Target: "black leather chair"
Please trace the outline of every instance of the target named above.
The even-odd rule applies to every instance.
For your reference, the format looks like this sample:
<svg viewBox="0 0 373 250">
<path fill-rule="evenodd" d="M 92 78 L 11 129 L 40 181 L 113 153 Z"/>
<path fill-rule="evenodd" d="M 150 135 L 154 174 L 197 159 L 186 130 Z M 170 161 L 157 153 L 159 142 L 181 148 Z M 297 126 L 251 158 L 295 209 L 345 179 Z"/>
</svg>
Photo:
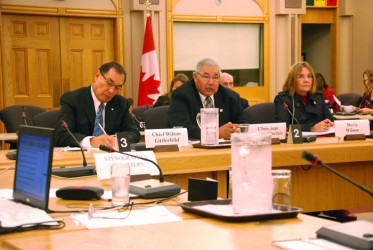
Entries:
<svg viewBox="0 0 373 250">
<path fill-rule="evenodd" d="M 274 123 L 276 122 L 274 117 L 275 115 L 275 104 L 272 102 L 264 102 L 266 103 L 261 103 L 251 106 L 247 108 L 243 111 L 246 116 L 248 120 L 248 123 L 252 124 L 269 123 Z"/>
<path fill-rule="evenodd" d="M 60 110 L 54 110 L 50 111 L 41 113 L 38 114 L 33 117 L 33 121 L 35 126 L 51 128 L 55 128 L 56 123 L 57 123 L 60 112 Z"/>
<path fill-rule="evenodd" d="M 133 107 L 132 114 L 134 115 L 133 117 L 137 124 L 140 131 L 144 131 L 146 124 L 145 126 L 144 116 L 144 112 L 149 109 L 153 107 L 149 105 L 143 105 L 145 106 L 141 106 L 134 108 Z"/>
<path fill-rule="evenodd" d="M 6 107 L 0 111 L 0 118 L 4 124 L 5 128 L 8 133 L 14 133 L 18 131 L 19 125 L 33 125 L 33 117 L 37 114 L 42 113 L 47 111 L 43 108 L 39 107 L 30 105 L 13 105 Z M 10 148 L 14 150 L 17 146 L 17 143 L 14 141 L 5 141 L 10 144 Z"/>
<path fill-rule="evenodd" d="M 168 128 L 167 121 L 167 120 L 169 105 L 165 105 L 167 106 L 160 106 L 152 108 L 149 109 L 144 112 L 144 118 L 146 129 L 159 129 Z"/>
<path fill-rule="evenodd" d="M 360 94 L 352 93 L 344 93 L 336 96 L 341 102 L 342 105 L 352 105 L 356 107 L 359 107 L 360 103 L 361 103 L 362 97 Z"/>
</svg>

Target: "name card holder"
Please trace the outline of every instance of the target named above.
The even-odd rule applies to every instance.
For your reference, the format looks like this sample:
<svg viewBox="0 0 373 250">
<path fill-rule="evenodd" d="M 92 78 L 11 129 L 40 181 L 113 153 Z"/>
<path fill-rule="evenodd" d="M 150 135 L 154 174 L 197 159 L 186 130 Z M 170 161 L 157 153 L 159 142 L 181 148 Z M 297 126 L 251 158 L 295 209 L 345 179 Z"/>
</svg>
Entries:
<svg viewBox="0 0 373 250">
<path fill-rule="evenodd" d="M 354 140 L 366 140 L 366 136 L 363 134 L 348 134 L 350 135 L 345 135 L 344 138 L 345 141 Z"/>
<path fill-rule="evenodd" d="M 155 146 L 153 151 L 156 152 L 166 152 L 179 151 L 179 148 L 177 144 L 172 144 L 170 145 L 157 145 Z"/>
</svg>

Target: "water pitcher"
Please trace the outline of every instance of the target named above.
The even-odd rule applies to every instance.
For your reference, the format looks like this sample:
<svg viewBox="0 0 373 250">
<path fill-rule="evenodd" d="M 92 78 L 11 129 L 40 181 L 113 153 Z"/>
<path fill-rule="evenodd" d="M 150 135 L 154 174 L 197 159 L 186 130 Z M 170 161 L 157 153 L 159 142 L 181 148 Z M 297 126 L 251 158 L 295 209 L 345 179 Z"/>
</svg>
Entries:
<svg viewBox="0 0 373 250">
<path fill-rule="evenodd" d="M 272 164 L 271 135 L 267 133 L 236 133 L 231 135 L 231 140 L 232 144 L 231 148 L 232 168 L 232 200 L 233 212 L 236 214 L 257 214 L 270 213 L 272 210 L 272 173 L 271 175 Z"/>
<path fill-rule="evenodd" d="M 218 108 L 201 108 L 199 113 L 197 114 L 196 119 L 199 126 L 201 130 L 201 145 L 218 145 L 219 141 L 219 117 Z"/>
</svg>

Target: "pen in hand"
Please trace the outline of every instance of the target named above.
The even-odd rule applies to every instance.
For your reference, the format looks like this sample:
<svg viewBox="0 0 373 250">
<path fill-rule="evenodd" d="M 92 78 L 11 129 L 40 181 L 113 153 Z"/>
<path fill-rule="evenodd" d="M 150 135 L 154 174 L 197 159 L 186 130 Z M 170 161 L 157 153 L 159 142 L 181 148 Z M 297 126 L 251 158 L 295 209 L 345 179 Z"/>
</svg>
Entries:
<svg viewBox="0 0 373 250">
<path fill-rule="evenodd" d="M 104 134 L 108 134 L 106 132 L 100 123 L 98 123 L 98 125 Z"/>
</svg>

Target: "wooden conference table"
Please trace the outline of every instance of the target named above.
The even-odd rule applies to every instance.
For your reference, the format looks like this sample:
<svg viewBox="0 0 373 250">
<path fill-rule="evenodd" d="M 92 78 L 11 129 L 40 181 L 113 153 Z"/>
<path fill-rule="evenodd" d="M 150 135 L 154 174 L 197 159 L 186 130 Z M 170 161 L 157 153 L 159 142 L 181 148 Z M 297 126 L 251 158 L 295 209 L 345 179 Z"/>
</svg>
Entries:
<svg viewBox="0 0 373 250">
<path fill-rule="evenodd" d="M 305 150 L 317 155 L 324 162 L 358 183 L 365 186 L 373 191 L 373 139 L 354 141 L 342 141 L 335 137 L 319 137 L 316 142 L 299 144 L 284 144 L 272 145 L 272 158 L 273 168 L 284 168 L 292 170 L 292 184 L 293 206 L 300 207 L 306 212 L 339 209 L 348 209 L 373 207 L 373 199 L 366 193 L 320 166 L 313 167 L 307 171 L 303 168 L 309 168 L 311 164 L 301 158 L 301 153 Z M 231 163 L 231 149 L 202 149 L 190 147 L 183 148 L 178 152 L 159 152 L 155 153 L 159 165 L 162 169 L 167 181 L 178 183 L 182 188 L 187 189 L 187 182 L 189 177 L 203 178 L 209 177 L 218 179 L 219 197 L 226 197 L 227 173 L 228 168 Z M 82 163 L 81 152 L 54 152 L 53 167 L 78 165 Z M 6 151 L 0 151 L 0 168 L 14 164 L 14 162 L 5 158 Z M 86 157 L 89 164 L 94 164 L 93 154 L 103 152 L 87 150 Z"/>
<path fill-rule="evenodd" d="M 337 223 L 330 221 L 300 214 L 295 218 L 262 221 L 233 223 L 220 221 L 184 212 L 179 206 L 175 206 L 177 202 L 182 202 L 186 200 L 186 196 L 184 195 L 162 204 L 171 212 L 182 218 L 182 221 L 136 226 L 116 227 L 112 228 L 88 230 L 84 227 L 76 225 L 68 215 L 60 213 L 50 215 L 54 218 L 63 220 L 66 224 L 65 228 L 58 230 L 40 230 L 0 235 L 0 249 L 35 249 L 39 250 L 48 249 L 140 249 L 260 249 L 278 249 L 272 245 L 272 241 L 306 238 L 315 237 L 315 233 L 319 228 Z M 64 179 L 52 176 L 51 188 L 56 188 L 73 185 L 90 185 L 97 186 L 101 185 L 94 176 L 74 179 Z M 65 205 L 76 203 L 88 206 L 90 201 L 75 201 L 61 200 L 57 198 L 50 198 L 49 208 L 53 210 L 72 210 Z M 0 188 L 12 188 L 14 170 L 10 170 L 0 175 Z M 104 201 L 93 201 L 94 205 L 108 203 Z M 107 189 L 108 185 L 102 186 Z"/>
</svg>

